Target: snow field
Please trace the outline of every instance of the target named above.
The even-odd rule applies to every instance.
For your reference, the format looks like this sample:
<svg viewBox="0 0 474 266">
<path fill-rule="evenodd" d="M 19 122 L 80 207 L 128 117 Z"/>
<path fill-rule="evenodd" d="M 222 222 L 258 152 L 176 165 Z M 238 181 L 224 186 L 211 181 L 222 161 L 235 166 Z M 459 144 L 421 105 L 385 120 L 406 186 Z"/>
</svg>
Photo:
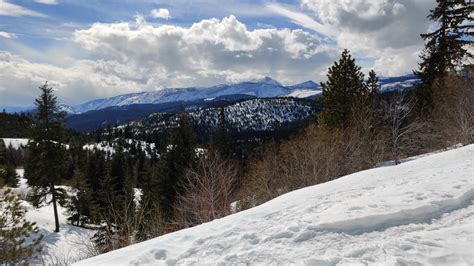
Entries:
<svg viewBox="0 0 474 266">
<path fill-rule="evenodd" d="M 30 264 L 69 264 L 84 258 L 90 256 L 88 249 L 90 244 L 90 239 L 94 232 L 84 228 L 73 226 L 67 223 L 67 217 L 65 214 L 65 209 L 58 205 L 58 213 L 60 225 L 60 233 L 54 233 L 54 217 L 52 204 L 36 209 L 28 201 L 23 201 L 22 204 L 27 210 L 25 217 L 29 222 L 36 222 L 40 232 L 43 236 L 42 245 L 43 246 L 41 254 L 37 254 L 36 259 Z M 24 169 L 17 169 L 17 173 L 21 177 L 18 188 L 13 190 L 25 199 L 29 189 L 26 181 L 23 177 Z"/>
<path fill-rule="evenodd" d="M 474 261 L 474 159 L 474 145 L 431 155 L 398 165 L 372 169 L 349 175 L 327 183 L 305 188 L 288 193 L 257 207 L 201 225 L 169 234 L 79 262 L 77 265 L 113 265 L 136 264 L 171 265 L 180 264 L 204 264 L 221 265 L 246 263 L 251 264 L 301 264 L 314 265 L 363 264 L 416 265 L 420 264 L 473 265 Z"/>
</svg>

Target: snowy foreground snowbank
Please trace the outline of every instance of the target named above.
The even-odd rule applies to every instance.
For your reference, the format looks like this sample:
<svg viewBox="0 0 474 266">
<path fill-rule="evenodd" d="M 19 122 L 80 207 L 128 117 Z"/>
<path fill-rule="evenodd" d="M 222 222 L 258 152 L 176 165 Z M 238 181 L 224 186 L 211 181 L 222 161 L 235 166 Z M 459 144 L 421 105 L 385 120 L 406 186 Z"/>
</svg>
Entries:
<svg viewBox="0 0 474 266">
<path fill-rule="evenodd" d="M 470 265 L 474 264 L 474 163 L 474 144 L 465 147 L 429 156 L 394 166 L 373 169 L 349 175 L 327 183 L 298 190 L 281 196 L 260 206 L 205 224 L 170 234 L 79 262 L 78 265 L 108 265 L 141 264 L 166 265 L 181 264 L 221 264 L 248 263 L 252 264 L 269 263 L 323 265 L 363 263 L 374 264 L 421 264 Z"/>
</svg>

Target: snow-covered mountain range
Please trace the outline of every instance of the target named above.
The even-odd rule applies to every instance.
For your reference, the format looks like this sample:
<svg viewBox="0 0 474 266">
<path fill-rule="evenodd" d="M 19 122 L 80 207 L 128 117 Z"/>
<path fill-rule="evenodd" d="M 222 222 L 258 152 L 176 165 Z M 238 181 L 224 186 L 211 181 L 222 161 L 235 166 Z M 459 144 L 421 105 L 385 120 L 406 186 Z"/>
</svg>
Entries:
<svg viewBox="0 0 474 266">
<path fill-rule="evenodd" d="M 249 81 L 233 84 L 225 84 L 209 87 L 169 88 L 153 91 L 147 91 L 127 94 L 106 98 L 92 100 L 76 106 L 72 107 L 62 104 L 61 109 L 71 114 L 78 113 L 82 113 L 94 110 L 98 110 L 114 106 L 125 106 L 137 104 L 156 104 L 174 102 L 186 102 L 205 99 L 211 100 L 221 96 L 241 95 L 252 96 L 258 98 L 287 97 L 303 98 L 316 97 L 322 93 L 319 84 L 313 81 L 308 81 L 294 85 L 289 86 L 285 86 L 270 77 L 266 77 L 262 79 Z M 380 81 L 384 92 L 401 88 L 411 87 L 419 81 L 414 75 L 408 75 L 399 77 L 383 78 Z"/>
<path fill-rule="evenodd" d="M 154 104 L 170 102 L 184 102 L 202 99 L 212 99 L 220 96 L 231 95 L 250 95 L 259 98 L 277 97 L 289 95 L 300 87 L 287 87 L 282 85 L 268 76 L 260 80 L 249 81 L 235 84 L 226 84 L 209 87 L 172 88 L 168 88 L 155 91 L 150 91 L 135 93 L 121 95 L 113 97 L 93 100 L 74 107 L 75 112 L 79 113 L 106 108 L 113 106 L 121 106 L 135 104 Z M 315 82 L 309 82 L 302 83 L 305 89 L 309 89 L 317 91 L 319 88 Z M 307 87 L 310 85 L 315 85 L 312 87 Z"/>
</svg>

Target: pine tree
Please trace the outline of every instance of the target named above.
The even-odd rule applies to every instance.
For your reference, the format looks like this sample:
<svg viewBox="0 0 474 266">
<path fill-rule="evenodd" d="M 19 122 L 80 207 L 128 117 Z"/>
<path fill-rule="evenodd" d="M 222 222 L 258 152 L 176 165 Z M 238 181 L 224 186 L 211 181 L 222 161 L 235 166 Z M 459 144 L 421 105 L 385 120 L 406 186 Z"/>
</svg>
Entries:
<svg viewBox="0 0 474 266">
<path fill-rule="evenodd" d="M 33 188 L 31 198 L 35 206 L 39 206 L 44 203 L 48 204 L 53 203 L 55 225 L 55 232 L 59 232 L 59 223 L 57 207 L 57 203 L 63 203 L 65 194 L 64 190 L 57 187 L 61 182 L 65 169 L 63 162 L 66 153 L 63 144 L 61 144 L 64 127 L 65 114 L 59 111 L 56 97 L 53 93 L 53 89 L 46 83 L 39 87 L 41 94 L 35 101 L 37 112 L 34 119 L 33 137 L 28 146 L 29 155 L 26 163 L 25 172 L 25 177 L 28 181 L 28 184 Z M 52 198 L 48 201 L 49 194 Z"/>
<path fill-rule="evenodd" d="M 18 196 L 8 189 L 0 197 L 0 265 L 20 265 L 24 264 L 26 265 L 34 253 L 40 251 L 40 244 L 42 237 L 35 223 L 28 222 L 24 217 L 26 212 L 26 208 L 22 206 L 21 202 Z"/>
<path fill-rule="evenodd" d="M 173 215 L 173 210 L 177 195 L 182 191 L 182 185 L 184 182 L 184 170 L 192 165 L 196 162 L 195 145 L 195 136 L 187 114 L 183 110 L 179 117 L 179 126 L 173 133 L 171 139 L 171 144 L 167 147 L 167 151 L 162 156 L 159 166 L 159 190 L 160 200 L 159 204 L 162 214 L 165 219 L 170 219 Z"/>
<path fill-rule="evenodd" d="M 83 227 L 88 224 L 91 223 L 92 211 L 95 207 L 95 202 L 93 201 L 92 192 L 83 174 L 79 168 L 75 168 L 72 183 L 72 187 L 75 191 L 75 194 L 68 197 L 68 200 L 66 205 L 68 217 L 67 219 L 72 225 L 81 226 Z"/>
<path fill-rule="evenodd" d="M 162 219 L 161 212 L 159 206 L 160 199 L 159 176 L 159 170 L 157 166 L 148 162 L 144 165 L 143 174 L 143 180 L 141 188 L 142 192 L 140 199 L 139 212 L 143 215 L 142 222 L 138 226 L 136 239 L 143 241 L 157 236 L 161 233 L 162 225 L 161 223 Z"/>
<path fill-rule="evenodd" d="M 341 59 L 329 68 L 327 76 L 328 80 L 324 83 L 321 83 L 323 93 L 320 100 L 323 106 L 324 110 L 319 114 L 318 118 L 320 124 L 332 127 L 344 128 L 349 127 L 354 106 L 360 99 L 366 89 L 364 82 L 364 75 L 361 71 L 361 67 L 357 66 L 349 51 L 346 49 L 342 52 Z"/>
<path fill-rule="evenodd" d="M 374 70 L 369 71 L 369 75 L 366 83 L 367 91 L 367 95 L 372 96 L 377 94 L 380 88 L 379 78 L 377 76 Z"/>
<path fill-rule="evenodd" d="M 211 135 L 210 148 L 219 152 L 219 154 L 225 158 L 228 158 L 232 153 L 230 145 L 230 141 L 228 133 L 228 128 L 227 121 L 225 113 L 225 109 L 222 105 L 219 110 L 218 122 L 218 126 L 216 132 Z"/>
<path fill-rule="evenodd" d="M 4 185 L 8 185 L 10 187 L 17 187 L 19 181 L 18 176 L 14 167 L 11 163 L 7 163 L 3 165 L 0 165 L 0 188 Z"/>
<path fill-rule="evenodd" d="M 102 251 L 105 252 L 129 245 L 132 241 L 135 225 L 134 217 L 136 208 L 134 197 L 134 192 L 130 180 L 128 163 L 122 145 L 124 141 L 119 139 L 112 157 L 108 163 L 105 176 L 101 181 L 98 199 L 99 205 L 98 209 L 99 213 L 97 215 L 101 226 L 97 231 L 93 238 L 97 248 Z"/>
<path fill-rule="evenodd" d="M 435 31 L 420 35 L 425 41 L 425 48 L 420 57 L 422 61 L 419 65 L 419 70 L 415 71 L 422 81 L 422 83 L 417 89 L 417 96 L 421 109 L 430 108 L 432 104 L 432 86 L 434 81 L 438 78 L 442 78 L 445 73 L 449 71 L 453 71 L 463 66 L 463 59 L 473 57 L 465 45 L 473 45 L 474 28 L 473 21 L 474 4 L 470 1 L 464 0 L 455 1 L 451 0 L 437 0 L 437 5 L 434 9 L 430 11 L 429 19 L 435 22 L 438 26 Z"/>
</svg>

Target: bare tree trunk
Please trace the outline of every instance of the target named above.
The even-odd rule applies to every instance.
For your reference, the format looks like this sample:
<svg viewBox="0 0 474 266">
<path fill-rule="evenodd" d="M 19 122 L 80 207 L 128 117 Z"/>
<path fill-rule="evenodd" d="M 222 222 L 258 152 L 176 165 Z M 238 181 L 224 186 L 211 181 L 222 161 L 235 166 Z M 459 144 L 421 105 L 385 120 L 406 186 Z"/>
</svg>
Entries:
<svg viewBox="0 0 474 266">
<path fill-rule="evenodd" d="M 54 232 L 59 232 L 59 220 L 58 216 L 56 194 L 56 190 L 54 185 L 51 185 L 52 200 L 54 213 L 55 223 L 55 228 Z"/>
</svg>

